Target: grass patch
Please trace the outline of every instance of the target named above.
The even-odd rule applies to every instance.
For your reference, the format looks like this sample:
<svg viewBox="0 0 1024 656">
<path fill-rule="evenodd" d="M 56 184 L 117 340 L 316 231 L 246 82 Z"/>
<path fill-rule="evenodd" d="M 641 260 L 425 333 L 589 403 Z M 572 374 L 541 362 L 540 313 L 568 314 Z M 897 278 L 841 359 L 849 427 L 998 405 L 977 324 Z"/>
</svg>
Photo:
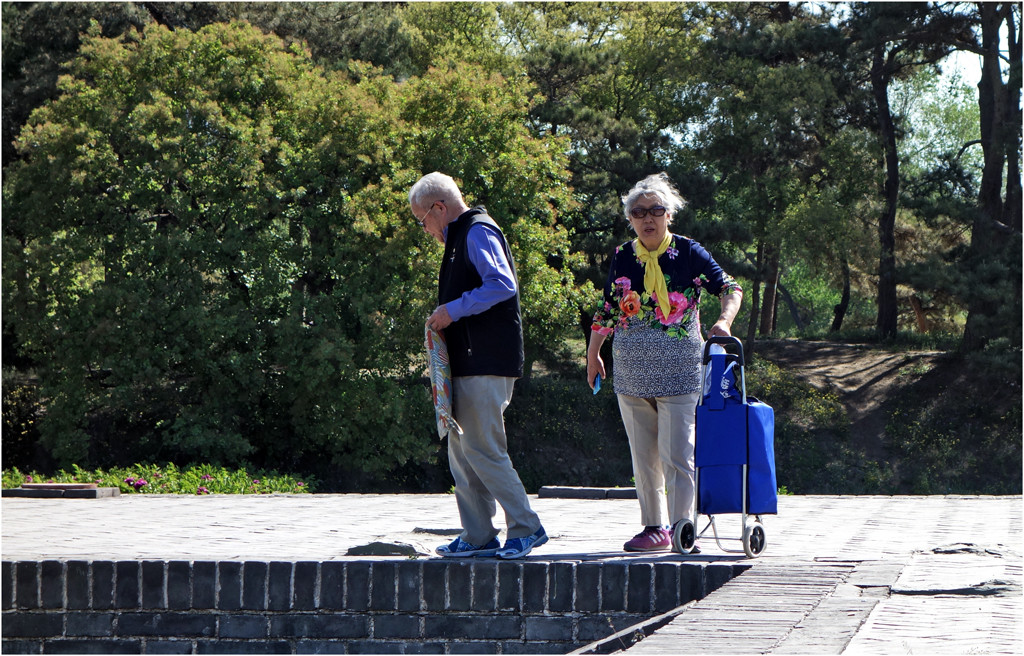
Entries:
<svg viewBox="0 0 1024 656">
<path fill-rule="evenodd" d="M 116 487 L 124 494 L 242 494 L 309 493 L 315 491 L 316 482 L 306 478 L 269 471 L 249 471 L 245 469 L 229 469 L 207 465 L 197 465 L 180 469 L 174 465 L 137 464 L 132 467 L 88 470 L 75 466 L 69 471 L 63 469 L 54 474 L 42 474 L 36 471 L 23 473 L 16 468 L 2 470 L 3 488 L 16 488 L 25 483 L 95 483 L 101 487 Z"/>
<path fill-rule="evenodd" d="M 755 356 L 747 368 L 749 393 L 775 408 L 775 453 L 779 485 L 794 494 L 1022 494 L 1022 465 L 1021 370 L 1019 350 L 995 348 L 968 356 L 951 355 L 933 364 L 908 365 L 899 371 L 888 399 L 878 410 L 885 422 L 881 458 L 871 457 L 851 438 L 849 417 L 835 394 L 818 391 L 770 362 Z"/>
</svg>

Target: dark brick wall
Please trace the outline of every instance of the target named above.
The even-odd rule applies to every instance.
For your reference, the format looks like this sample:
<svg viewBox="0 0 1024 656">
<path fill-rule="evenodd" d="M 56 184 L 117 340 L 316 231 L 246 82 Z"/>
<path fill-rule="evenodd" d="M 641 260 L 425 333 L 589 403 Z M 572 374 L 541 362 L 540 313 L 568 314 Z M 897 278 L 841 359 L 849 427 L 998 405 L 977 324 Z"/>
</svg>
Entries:
<svg viewBox="0 0 1024 656">
<path fill-rule="evenodd" d="M 2 653 L 202 654 L 305 653 L 565 653 L 711 593 L 746 567 L 729 563 L 614 561 L 603 563 L 428 559 L 420 560 L 360 560 L 316 562 L 202 561 L 23 561 L 2 563 Z"/>
</svg>

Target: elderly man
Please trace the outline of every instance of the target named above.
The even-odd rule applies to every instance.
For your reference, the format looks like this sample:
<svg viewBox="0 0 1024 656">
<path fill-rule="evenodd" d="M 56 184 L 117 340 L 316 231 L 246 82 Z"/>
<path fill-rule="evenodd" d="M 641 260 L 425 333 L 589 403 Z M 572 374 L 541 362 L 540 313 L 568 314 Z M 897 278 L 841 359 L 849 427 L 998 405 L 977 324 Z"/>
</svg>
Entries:
<svg viewBox="0 0 1024 656">
<path fill-rule="evenodd" d="M 464 433 L 449 432 L 448 452 L 450 467 L 455 480 L 455 494 L 463 530 L 454 541 L 435 550 L 442 557 L 496 556 L 508 559 L 522 557 L 549 540 L 536 513 L 532 510 L 524 487 L 509 458 L 502 414 L 511 400 L 515 380 L 523 374 L 524 355 L 518 286 L 512 257 L 502 232 L 483 207 L 468 208 L 454 179 L 437 171 L 422 177 L 408 192 L 411 209 L 422 229 L 445 246 L 439 277 L 438 306 L 427 320 L 427 325 L 444 334 L 449 354 L 453 387 L 453 414 Z M 501 547 L 493 521 L 497 503 L 504 509 L 507 527 L 505 544 Z"/>
</svg>

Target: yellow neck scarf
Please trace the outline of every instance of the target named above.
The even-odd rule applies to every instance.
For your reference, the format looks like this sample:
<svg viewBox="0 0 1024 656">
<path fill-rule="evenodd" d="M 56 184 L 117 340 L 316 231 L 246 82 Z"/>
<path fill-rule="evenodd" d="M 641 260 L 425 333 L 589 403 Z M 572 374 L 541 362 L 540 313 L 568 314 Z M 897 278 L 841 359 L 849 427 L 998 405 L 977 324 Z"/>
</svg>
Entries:
<svg viewBox="0 0 1024 656">
<path fill-rule="evenodd" d="M 671 304 L 669 300 L 666 280 L 657 259 L 666 252 L 672 241 L 672 236 L 671 232 L 667 232 L 657 251 L 650 251 L 645 248 L 638 237 L 634 242 L 634 249 L 639 259 L 644 265 L 644 281 L 645 291 L 656 298 L 658 305 L 662 309 L 663 316 L 667 317 L 671 311 Z"/>
</svg>

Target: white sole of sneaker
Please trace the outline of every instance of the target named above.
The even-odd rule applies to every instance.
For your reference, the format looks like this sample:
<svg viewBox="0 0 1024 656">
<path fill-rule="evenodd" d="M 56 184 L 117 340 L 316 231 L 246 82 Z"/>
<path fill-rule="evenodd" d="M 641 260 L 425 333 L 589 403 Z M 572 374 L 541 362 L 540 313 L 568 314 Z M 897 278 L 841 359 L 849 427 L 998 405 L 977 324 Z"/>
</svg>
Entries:
<svg viewBox="0 0 1024 656">
<path fill-rule="evenodd" d="M 497 554 L 498 550 L 487 550 L 485 551 L 462 552 L 456 553 L 437 553 L 437 555 L 443 558 L 462 558 L 485 557 L 492 557 Z"/>
</svg>

